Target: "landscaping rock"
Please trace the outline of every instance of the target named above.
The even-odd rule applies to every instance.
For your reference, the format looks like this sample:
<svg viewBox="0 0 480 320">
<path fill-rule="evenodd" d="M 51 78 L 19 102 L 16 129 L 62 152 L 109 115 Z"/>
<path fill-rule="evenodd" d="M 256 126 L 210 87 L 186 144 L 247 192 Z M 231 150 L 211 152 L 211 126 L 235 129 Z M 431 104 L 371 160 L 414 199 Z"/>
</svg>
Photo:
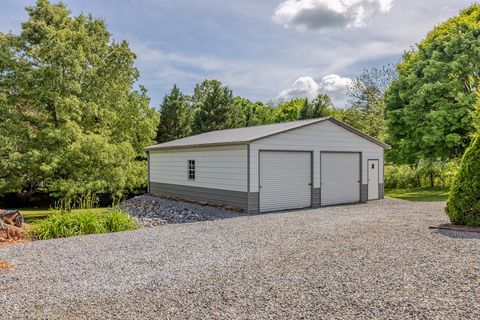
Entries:
<svg viewBox="0 0 480 320">
<path fill-rule="evenodd" d="M 221 219 L 239 216 L 237 211 L 208 206 L 206 203 L 199 204 L 175 200 L 167 199 L 149 195 L 142 195 L 128 200 L 120 204 L 120 209 L 136 218 L 143 226 L 152 227 L 166 224 L 167 223 L 185 223 Z"/>
</svg>

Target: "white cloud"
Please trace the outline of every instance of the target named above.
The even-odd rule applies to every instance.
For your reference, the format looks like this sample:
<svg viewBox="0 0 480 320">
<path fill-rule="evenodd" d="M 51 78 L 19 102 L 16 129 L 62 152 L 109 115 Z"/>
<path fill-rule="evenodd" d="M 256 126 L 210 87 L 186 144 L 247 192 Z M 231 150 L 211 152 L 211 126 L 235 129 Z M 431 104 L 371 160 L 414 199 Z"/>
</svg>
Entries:
<svg viewBox="0 0 480 320">
<path fill-rule="evenodd" d="M 273 16 L 273 20 L 277 23 L 288 27 L 292 26 L 300 30 L 311 29 L 344 28 L 356 28 L 365 26 L 368 20 L 376 14 L 388 12 L 392 6 L 393 0 L 287 0 L 278 6 Z"/>
<path fill-rule="evenodd" d="M 329 95 L 335 105 L 339 107 L 343 107 L 346 105 L 347 95 L 347 87 L 352 80 L 349 78 L 345 78 L 335 74 L 329 74 L 331 75 L 324 76 L 318 84 L 311 76 L 304 76 L 299 78 L 288 88 L 280 92 L 279 97 L 286 99 L 305 97 L 311 99 L 315 98 L 318 94 L 323 93 Z"/>
</svg>

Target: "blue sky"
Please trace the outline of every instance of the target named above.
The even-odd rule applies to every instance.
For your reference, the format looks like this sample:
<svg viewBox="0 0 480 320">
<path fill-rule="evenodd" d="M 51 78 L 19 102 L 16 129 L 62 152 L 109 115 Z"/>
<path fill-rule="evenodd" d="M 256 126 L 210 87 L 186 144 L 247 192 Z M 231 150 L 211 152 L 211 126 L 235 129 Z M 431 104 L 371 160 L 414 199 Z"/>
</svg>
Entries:
<svg viewBox="0 0 480 320">
<path fill-rule="evenodd" d="M 135 1 L 119 0 L 63 0 L 75 15 L 81 12 L 90 13 L 105 20 L 110 31 L 116 40 L 127 40 L 137 55 L 137 66 L 141 73 L 140 83 L 147 88 L 153 106 L 158 106 L 163 96 L 176 84 L 187 94 L 191 94 L 195 85 L 205 79 L 218 79 L 231 88 L 235 94 L 257 101 L 304 96 L 312 97 L 321 91 L 331 95 L 337 107 L 346 105 L 345 87 L 350 79 L 359 75 L 364 68 L 397 62 L 403 51 L 422 39 L 435 25 L 458 13 L 460 9 L 467 7 L 472 1 L 454 0 L 215 0 L 139 0 Z M 24 7 L 35 2 L 24 0 L 2 0 L 2 18 L 0 22 L 0 30 L 19 32 L 21 23 L 27 19 Z"/>
</svg>

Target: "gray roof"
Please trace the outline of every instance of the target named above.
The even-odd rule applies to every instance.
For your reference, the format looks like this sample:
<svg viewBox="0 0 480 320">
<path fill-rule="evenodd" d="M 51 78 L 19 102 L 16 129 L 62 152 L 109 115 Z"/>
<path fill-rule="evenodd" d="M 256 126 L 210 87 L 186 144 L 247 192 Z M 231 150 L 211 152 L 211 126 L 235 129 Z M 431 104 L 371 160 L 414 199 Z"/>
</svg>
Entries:
<svg viewBox="0 0 480 320">
<path fill-rule="evenodd" d="M 329 120 L 360 136 L 377 144 L 386 149 L 390 147 L 386 144 L 374 138 L 369 136 L 346 124 L 331 117 L 320 118 L 288 122 L 241 128 L 229 129 L 213 131 L 184 138 L 147 147 L 145 151 L 164 149 L 183 148 L 188 147 L 245 144 L 260 139 L 287 131 L 294 129 Z"/>
</svg>

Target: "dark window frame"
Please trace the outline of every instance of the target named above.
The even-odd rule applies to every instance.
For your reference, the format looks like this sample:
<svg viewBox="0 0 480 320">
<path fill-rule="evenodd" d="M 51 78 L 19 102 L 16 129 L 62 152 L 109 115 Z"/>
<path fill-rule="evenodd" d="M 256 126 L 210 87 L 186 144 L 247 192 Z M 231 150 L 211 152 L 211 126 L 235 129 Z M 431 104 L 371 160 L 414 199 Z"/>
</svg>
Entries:
<svg viewBox="0 0 480 320">
<path fill-rule="evenodd" d="M 196 165 L 195 160 L 191 159 L 189 160 L 187 160 L 187 176 L 188 180 L 193 181 L 197 180 L 196 179 Z"/>
</svg>

